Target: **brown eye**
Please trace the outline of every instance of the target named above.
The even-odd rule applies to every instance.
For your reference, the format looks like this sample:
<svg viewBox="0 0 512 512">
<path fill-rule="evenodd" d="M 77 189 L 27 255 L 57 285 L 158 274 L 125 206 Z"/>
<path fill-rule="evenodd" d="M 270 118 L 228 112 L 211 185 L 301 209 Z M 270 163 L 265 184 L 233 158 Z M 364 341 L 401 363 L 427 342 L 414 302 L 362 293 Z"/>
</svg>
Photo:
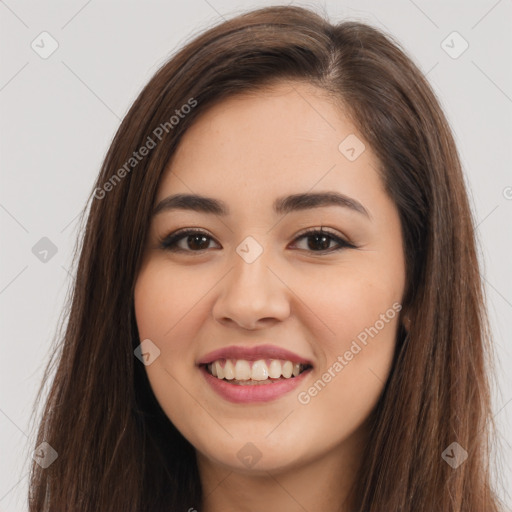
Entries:
<svg viewBox="0 0 512 512">
<path fill-rule="evenodd" d="M 163 249 L 171 251 L 196 252 L 206 250 L 209 248 L 212 238 L 204 232 L 196 230 L 186 230 L 171 234 L 163 239 L 160 244 Z"/>
<path fill-rule="evenodd" d="M 189 229 L 170 234 L 161 241 L 160 245 L 162 249 L 175 252 L 198 252 L 205 251 L 211 248 L 210 243 L 215 240 L 208 234 L 202 231 Z M 306 232 L 295 239 L 296 241 L 304 239 L 307 240 L 306 247 L 299 247 L 299 249 L 317 253 L 334 252 L 346 248 L 355 248 L 355 246 L 335 234 L 319 229 Z"/>
<path fill-rule="evenodd" d="M 307 239 L 307 247 L 302 249 L 311 251 L 312 252 L 333 252 L 345 248 L 355 248 L 355 246 L 335 234 L 326 231 L 322 230 L 313 230 L 306 232 L 299 236 L 296 240 Z M 336 245 L 333 247 L 330 245 L 334 242 Z"/>
</svg>

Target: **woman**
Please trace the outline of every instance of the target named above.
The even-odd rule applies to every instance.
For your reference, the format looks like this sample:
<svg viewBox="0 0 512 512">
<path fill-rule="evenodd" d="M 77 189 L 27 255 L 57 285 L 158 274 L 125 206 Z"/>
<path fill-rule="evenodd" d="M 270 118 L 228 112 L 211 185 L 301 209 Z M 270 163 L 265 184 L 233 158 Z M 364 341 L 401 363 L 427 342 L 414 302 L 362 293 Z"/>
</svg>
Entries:
<svg viewBox="0 0 512 512">
<path fill-rule="evenodd" d="M 115 136 L 95 186 L 81 251 L 68 323 L 39 433 L 38 448 L 59 453 L 51 464 L 33 463 L 30 510 L 131 511 L 181 510 L 215 512 L 220 510 L 445 511 L 498 511 L 488 472 L 488 436 L 492 422 L 486 366 L 488 334 L 470 210 L 456 148 L 447 122 L 425 78 L 394 42 L 375 29 L 355 21 L 333 25 L 307 9 L 273 6 L 236 17 L 195 38 L 157 72 L 138 97 Z"/>
</svg>

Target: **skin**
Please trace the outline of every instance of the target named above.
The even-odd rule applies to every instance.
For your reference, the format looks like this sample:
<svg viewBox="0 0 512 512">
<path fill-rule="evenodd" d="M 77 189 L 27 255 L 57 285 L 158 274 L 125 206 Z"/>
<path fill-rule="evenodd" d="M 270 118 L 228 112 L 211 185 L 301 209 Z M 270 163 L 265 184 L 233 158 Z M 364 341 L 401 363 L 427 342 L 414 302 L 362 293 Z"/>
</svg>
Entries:
<svg viewBox="0 0 512 512">
<path fill-rule="evenodd" d="M 155 204 L 173 193 L 193 193 L 220 199 L 229 205 L 230 215 L 225 216 L 181 210 L 165 211 L 153 217 L 143 263 L 135 288 L 135 310 L 140 339 L 151 339 L 161 353 L 146 369 L 153 390 L 165 413 L 195 448 L 205 497 L 201 509 L 207 512 L 279 510 L 349 510 L 345 500 L 368 437 L 367 419 L 377 402 L 390 371 L 400 314 L 389 320 L 367 343 L 307 404 L 300 403 L 297 395 L 311 387 L 349 348 L 360 333 L 374 324 L 395 304 L 401 304 L 405 286 L 405 264 L 399 216 L 375 169 L 379 163 L 362 136 L 321 90 L 305 83 L 283 82 L 255 94 L 234 96 L 205 111 L 185 134 L 161 181 Z M 195 362 L 212 350 L 233 345 L 251 346 L 268 343 L 285 348 L 313 361 L 313 369 L 299 388 L 269 403 L 234 404 L 221 398 L 205 382 Z M 362 203 L 370 218 L 349 208 L 332 205 L 278 215 L 271 209 L 274 199 L 299 192 L 338 191 Z M 177 229 L 196 227 L 209 233 L 201 251 L 185 237 L 179 243 L 183 253 L 162 249 L 158 242 Z M 333 251 L 338 245 L 333 239 L 325 248 L 312 237 L 297 237 L 304 229 L 322 227 L 357 246 Z M 349 134 L 355 134 L 367 147 L 355 161 L 349 161 L 337 147 Z M 259 242 L 264 252 L 250 265 L 235 250 L 248 235 Z M 236 455 L 247 442 L 253 443 L 262 457 L 252 468 L 243 464 Z"/>
</svg>

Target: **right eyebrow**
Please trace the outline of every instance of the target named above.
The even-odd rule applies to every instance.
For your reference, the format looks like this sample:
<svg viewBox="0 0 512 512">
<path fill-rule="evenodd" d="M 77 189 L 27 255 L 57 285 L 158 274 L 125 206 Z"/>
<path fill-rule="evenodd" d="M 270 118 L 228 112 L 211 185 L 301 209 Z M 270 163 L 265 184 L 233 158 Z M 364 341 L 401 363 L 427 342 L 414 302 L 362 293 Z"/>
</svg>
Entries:
<svg viewBox="0 0 512 512">
<path fill-rule="evenodd" d="M 153 211 L 152 215 L 154 216 L 164 211 L 180 209 L 225 216 L 229 215 L 229 209 L 225 203 L 217 199 L 207 197 L 193 194 L 177 194 L 166 197 L 157 204 Z"/>
</svg>

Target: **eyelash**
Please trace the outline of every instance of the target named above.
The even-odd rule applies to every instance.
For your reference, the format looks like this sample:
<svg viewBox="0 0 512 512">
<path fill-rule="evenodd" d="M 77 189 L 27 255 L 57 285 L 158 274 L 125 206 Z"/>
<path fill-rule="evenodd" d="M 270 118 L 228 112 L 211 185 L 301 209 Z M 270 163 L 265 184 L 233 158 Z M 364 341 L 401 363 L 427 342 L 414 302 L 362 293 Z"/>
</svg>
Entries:
<svg viewBox="0 0 512 512">
<path fill-rule="evenodd" d="M 214 240 L 207 232 L 197 229 L 183 229 L 165 236 L 159 243 L 161 249 L 173 252 L 192 253 L 202 253 L 208 249 L 195 250 L 196 251 L 177 248 L 176 245 L 179 241 L 188 236 L 193 235 L 203 235 L 207 238 Z M 313 229 L 299 234 L 295 239 L 295 241 L 303 238 L 307 238 L 316 235 L 321 235 L 326 236 L 338 244 L 338 248 L 332 248 L 319 251 L 310 250 L 310 252 L 321 254 L 336 252 L 346 248 L 357 248 L 356 246 L 331 232 L 323 230 L 323 228 L 318 229 Z"/>
</svg>

